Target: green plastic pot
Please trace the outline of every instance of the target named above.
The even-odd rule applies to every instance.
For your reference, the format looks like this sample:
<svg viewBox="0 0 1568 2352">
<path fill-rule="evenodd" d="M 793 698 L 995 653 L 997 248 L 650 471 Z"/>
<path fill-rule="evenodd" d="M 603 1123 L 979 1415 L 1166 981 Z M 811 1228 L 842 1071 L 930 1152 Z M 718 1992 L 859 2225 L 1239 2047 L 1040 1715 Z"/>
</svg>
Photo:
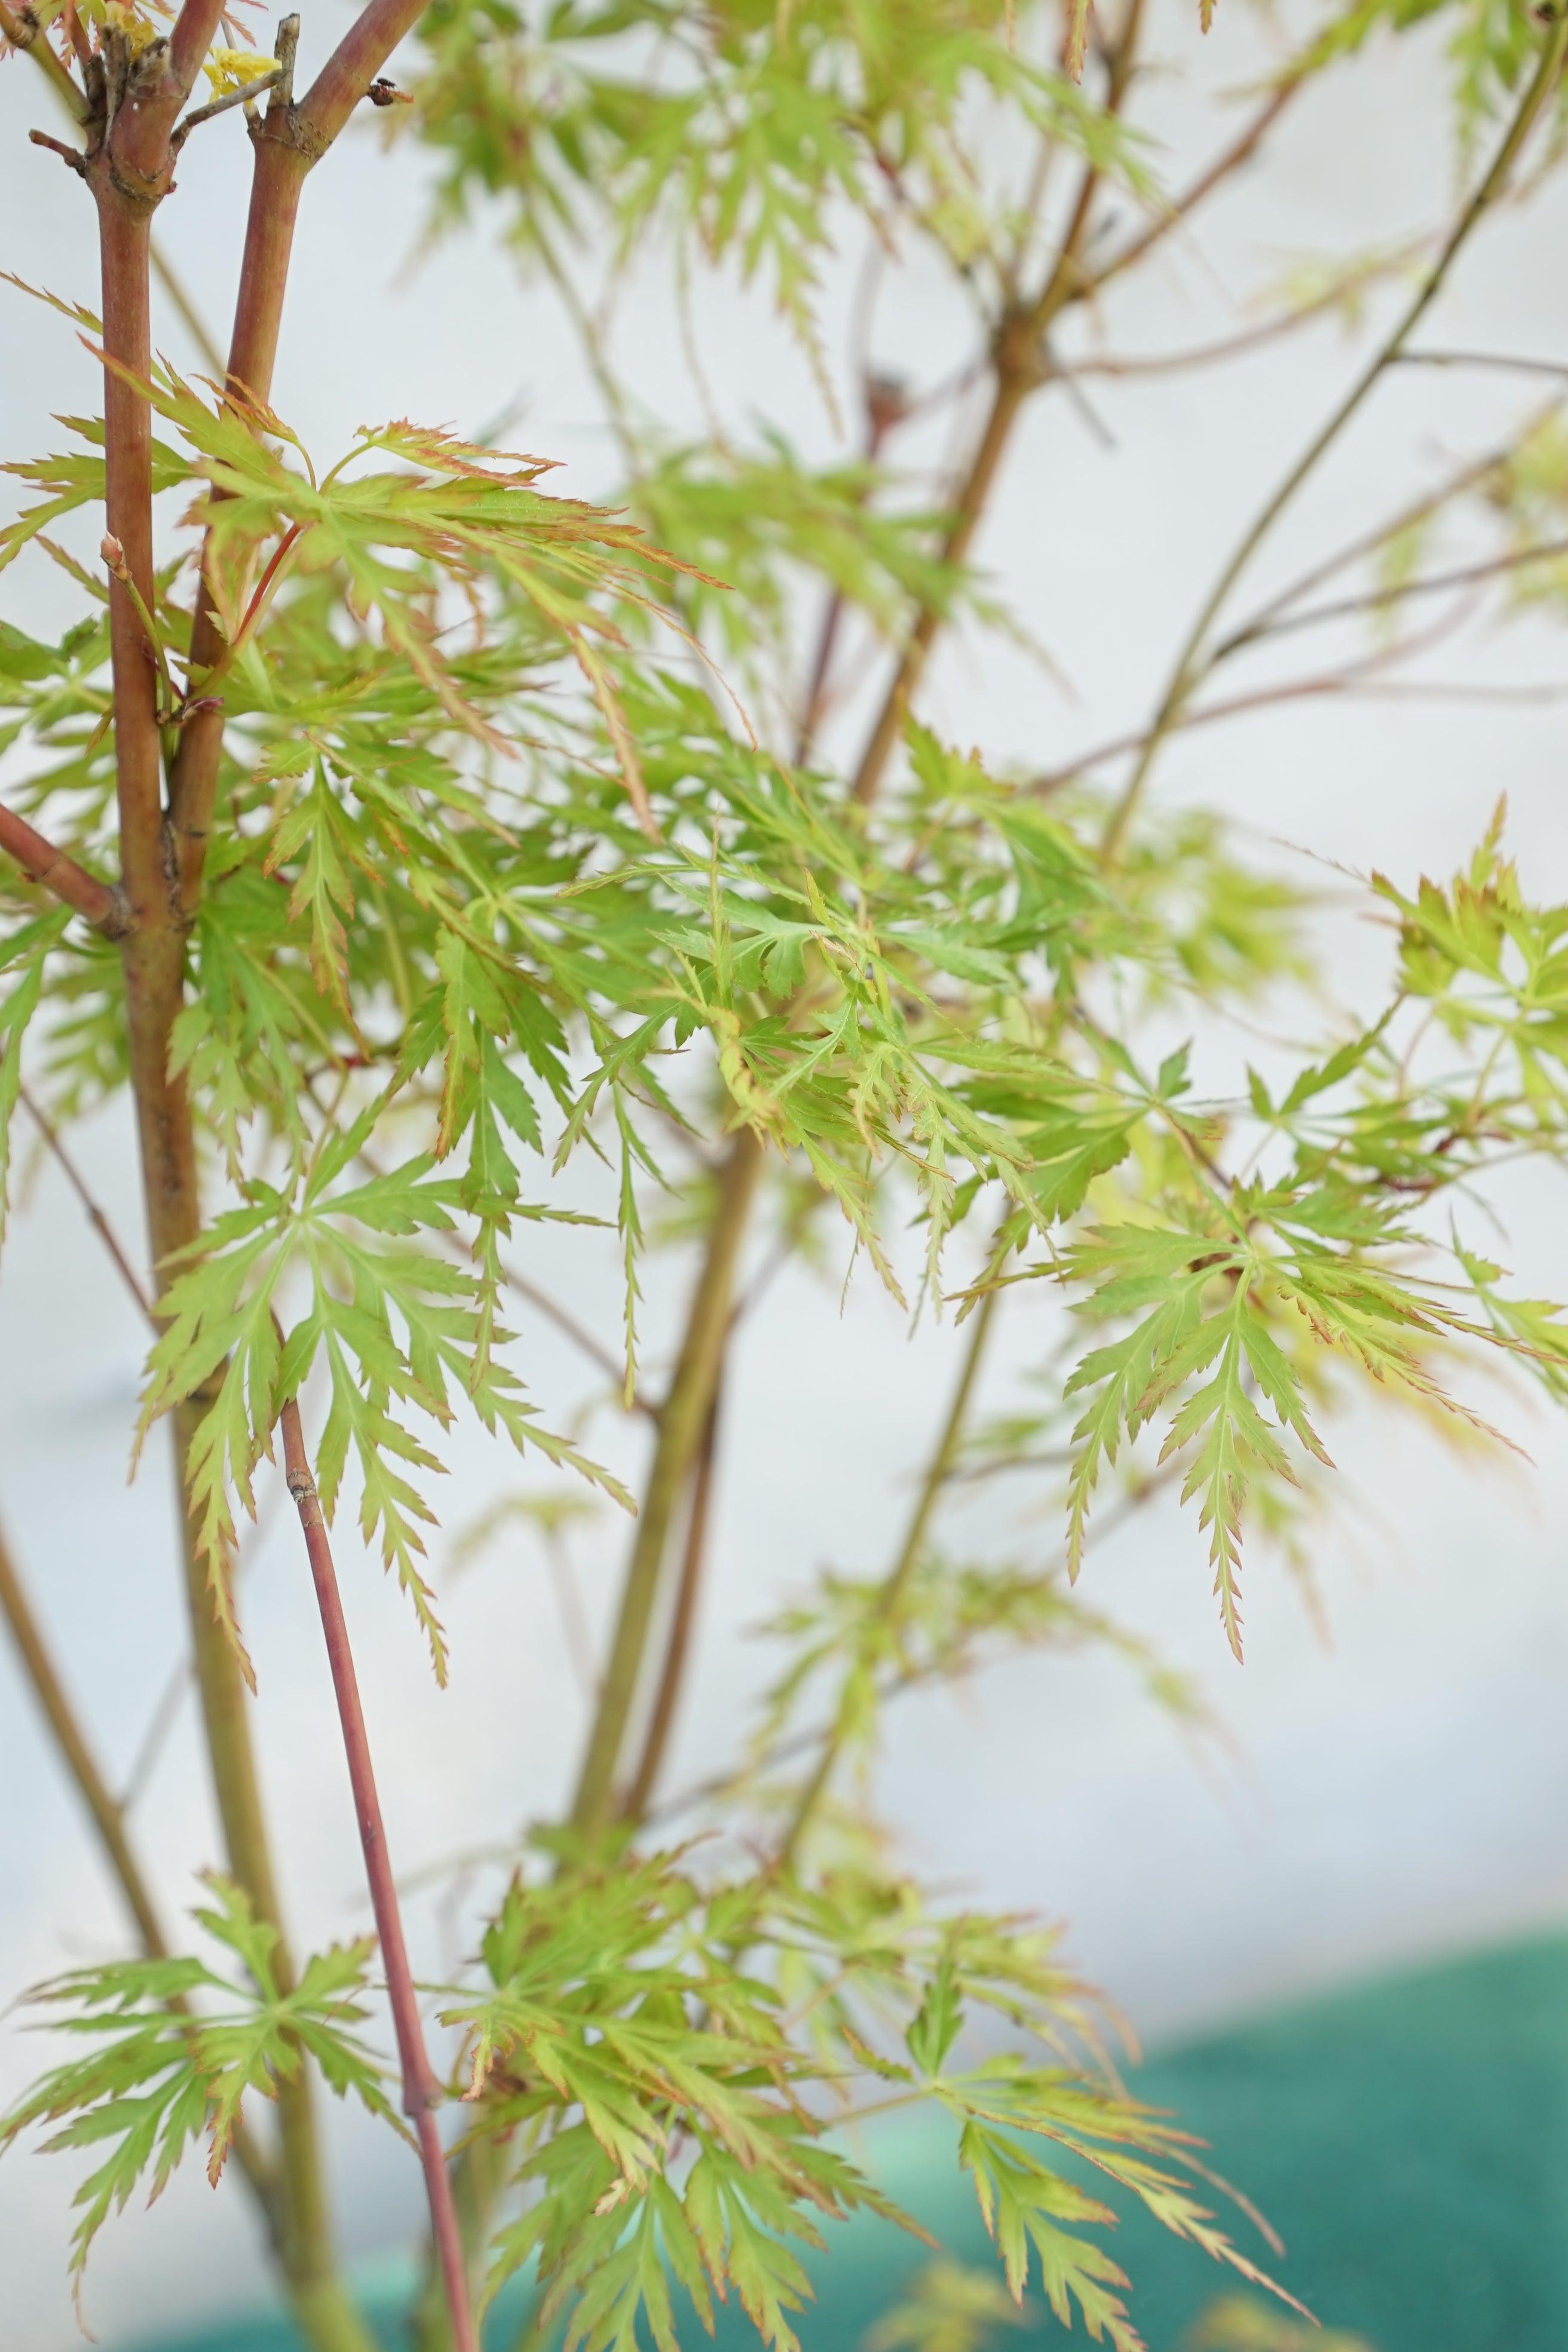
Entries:
<svg viewBox="0 0 1568 2352">
<path fill-rule="evenodd" d="M 1568 1939 L 1542 1938 L 1321 2000 L 1172 2054 L 1140 2070 L 1138 2090 L 1208 2140 L 1215 2165 L 1266 2212 L 1288 2242 L 1273 2273 L 1328 2325 L 1363 2335 L 1379 2352 L 1564 2352 L 1568 2345 Z M 868 2326 L 910 2288 L 930 2254 L 888 2223 L 857 2221 L 839 2229 L 813 2267 L 818 2294 L 799 2322 L 805 2352 L 858 2352 Z M 991 2260 L 984 2231 L 944 2128 L 889 2122 L 877 2128 L 876 2168 L 889 2189 L 963 2263 Z M 1139 2218 L 1118 2231 L 1117 2255 L 1137 2282 L 1131 2306 L 1151 2352 L 1176 2352 L 1200 2313 L 1232 2284 L 1202 2256 Z M 299 2352 L 287 2323 L 266 2315 L 222 2322 L 198 2336 L 142 2340 L 133 2352 Z M 406 2276 L 366 2283 L 365 2306 L 389 2352 L 403 2345 Z M 749 2352 L 756 2338 L 739 2314 L 721 2312 L 714 2352 Z M 486 2352 L 511 2352 L 522 2311 L 519 2302 L 494 2313 Z M 1022 2351 L 1032 2336 L 1069 2343 L 1035 2297 L 1031 2329 L 1005 2339 Z M 1263 2254 L 1244 2221 L 1232 2234 Z M 694 2319 L 682 2340 L 706 2342 Z"/>
</svg>

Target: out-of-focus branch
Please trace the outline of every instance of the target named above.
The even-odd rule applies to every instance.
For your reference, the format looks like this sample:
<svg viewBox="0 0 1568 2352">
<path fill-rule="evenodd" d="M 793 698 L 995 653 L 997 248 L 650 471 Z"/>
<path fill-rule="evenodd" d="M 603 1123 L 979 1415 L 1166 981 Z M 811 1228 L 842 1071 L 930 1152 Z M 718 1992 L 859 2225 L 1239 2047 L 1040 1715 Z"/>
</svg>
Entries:
<svg viewBox="0 0 1568 2352">
<path fill-rule="evenodd" d="M 1568 394 L 1560 394 L 1533 412 L 1510 439 L 1456 468 L 1444 480 L 1369 530 L 1359 534 L 1300 574 L 1253 613 L 1247 626 L 1255 630 L 1320 586 L 1388 543 L 1392 539 L 1421 523 L 1506 464 L 1525 443 L 1560 411 Z"/>
<path fill-rule="evenodd" d="M 131 1297 L 155 1333 L 159 1328 L 153 1315 L 149 1293 L 132 1265 L 109 1218 L 90 1191 L 57 1129 L 23 1083 L 19 1097 L 96 1231 Z"/>
<path fill-rule="evenodd" d="M 710 1406 L 694 1469 L 682 1560 L 661 1672 L 640 1755 L 623 1807 L 623 1818 L 634 1822 L 641 1820 L 656 1790 L 678 1713 L 689 1667 L 708 1549 L 718 1450 L 721 1398 L 717 1389 Z"/>
<path fill-rule="evenodd" d="M 88 1811 L 145 1955 L 153 1959 L 167 1958 L 169 1948 L 147 1879 L 126 1831 L 124 1806 L 111 1793 L 73 1707 L 24 1587 L 4 1532 L 0 1528 L 0 1614 L 5 1617 L 20 1666 L 51 1733 L 64 1768 Z M 271 2230 L 277 2222 L 271 2167 L 247 2127 L 241 2123 L 232 2137 L 235 2157 Z"/>
<path fill-rule="evenodd" d="M 1090 299 L 1142 258 L 1253 157 L 1302 84 L 1297 78 L 1278 86 L 1234 141 L 1166 207 L 1093 274 L 1081 289 Z"/>
<path fill-rule="evenodd" d="M 1114 809 L 1102 843 L 1103 860 L 1111 864 L 1120 851 L 1163 737 L 1207 669 L 1204 652 L 1212 629 L 1236 585 L 1274 525 L 1361 409 L 1385 373 L 1397 362 L 1423 318 L 1442 291 L 1454 265 L 1479 224 L 1505 193 L 1516 159 L 1558 83 L 1568 47 L 1568 16 L 1549 24 L 1535 68 L 1488 169 L 1458 215 L 1437 256 L 1390 333 L 1248 527 L 1223 567 L 1182 646 L 1144 750 Z"/>
<path fill-rule="evenodd" d="M 1220 642 L 1211 656 L 1211 667 L 1247 646 L 1300 630 L 1383 610 L 1405 600 L 1486 583 L 1542 562 L 1560 560 L 1568 554 L 1568 537 L 1561 537 L 1437 573 L 1433 573 L 1252 623 Z"/>
<path fill-rule="evenodd" d="M 950 1406 L 923 1476 L 902 1545 L 877 1595 L 878 1614 L 890 1620 L 923 1557 L 930 1526 L 962 1444 L 964 1427 L 994 1321 L 1000 1292 L 994 1287 L 984 1293 L 973 1313 L 972 1328 Z M 795 1803 L 773 1863 L 777 1872 L 788 1871 L 830 1780 L 850 1733 L 851 1717 L 847 1704 L 840 1705 L 822 1738 L 818 1758 Z"/>
</svg>

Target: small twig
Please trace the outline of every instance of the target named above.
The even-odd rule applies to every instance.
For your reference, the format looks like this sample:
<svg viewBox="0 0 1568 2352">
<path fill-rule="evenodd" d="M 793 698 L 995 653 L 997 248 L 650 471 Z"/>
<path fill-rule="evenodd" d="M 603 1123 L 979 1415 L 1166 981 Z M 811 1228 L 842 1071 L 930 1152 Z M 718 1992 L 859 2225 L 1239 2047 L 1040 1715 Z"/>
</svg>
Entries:
<svg viewBox="0 0 1568 2352">
<path fill-rule="evenodd" d="M 672 1517 L 685 1493 L 704 1428 L 727 1338 L 736 1273 L 752 1197 L 762 1175 L 765 1148 L 753 1128 L 739 1129 L 720 1181 L 716 1212 L 685 1333 L 659 1414 L 653 1457 L 633 1538 L 595 1719 L 583 1755 L 570 1815 L 571 1828 L 587 1843 L 601 1838 L 615 1818 L 618 1769 L 628 1722 L 638 1693 Z"/>
<path fill-rule="evenodd" d="M 1454 222 L 1436 256 L 1386 338 L 1368 359 L 1331 415 L 1314 435 L 1233 548 L 1189 630 L 1171 672 L 1145 748 L 1113 809 L 1101 841 L 1101 864 L 1113 866 L 1138 808 L 1161 743 L 1208 671 L 1205 652 L 1211 634 L 1237 584 L 1279 520 L 1400 355 L 1447 281 L 1452 268 L 1476 228 L 1504 194 L 1516 160 L 1561 79 L 1568 39 L 1568 17 L 1549 22 L 1534 69 L 1487 168 Z"/>
<path fill-rule="evenodd" d="M 1019 416 L 1032 394 L 1050 373 L 1043 349 L 1059 314 L 1087 295 L 1090 282 L 1083 262 L 1100 184 L 1100 165 L 1090 159 L 1083 167 L 1077 195 L 1057 255 L 1034 299 L 1009 302 L 992 328 L 990 402 L 949 505 L 948 520 L 935 551 L 944 566 L 963 564 L 981 525 Z M 848 785 L 848 798 L 863 807 L 875 802 L 944 618 L 935 604 L 924 601 L 913 616 Z M 1142 25 L 1144 0 L 1131 0 L 1123 30 L 1111 56 L 1104 106 L 1108 116 L 1119 115 L 1130 84 Z"/>
<path fill-rule="evenodd" d="M 121 891 L 93 877 L 67 853 L 54 846 L 22 816 L 0 804 L 0 849 L 8 854 L 30 878 L 79 914 L 108 939 L 122 939 L 133 929 L 132 913 Z"/>
<path fill-rule="evenodd" d="M 607 1374 L 618 1397 L 626 1397 L 626 1365 L 565 1308 L 515 1267 L 502 1261 L 499 1269 L 503 1284 L 518 1297 L 531 1303 L 585 1355 Z M 634 1389 L 630 1400 L 630 1410 L 649 1418 L 658 1418 L 658 1408 L 641 1389 Z"/>
<path fill-rule="evenodd" d="M 182 698 L 170 672 L 160 630 L 152 609 L 138 586 L 126 562 L 124 549 L 114 535 L 107 532 L 101 540 L 100 552 L 107 570 L 124 591 L 141 622 L 144 634 L 146 650 L 158 674 L 167 698 L 166 707 L 158 713 L 161 723 L 169 723 Z"/>
<path fill-rule="evenodd" d="M 1376 589 L 1267 620 L 1255 621 L 1219 643 L 1209 658 L 1211 667 L 1246 646 L 1309 627 L 1383 609 L 1406 599 L 1481 583 L 1539 562 L 1559 559 L 1568 554 L 1568 536 L 1465 566 Z"/>
<path fill-rule="evenodd" d="M 976 1308 L 950 1406 L 921 1484 L 900 1551 L 878 1591 L 875 1606 L 879 1621 L 890 1624 L 925 1554 L 930 1528 L 958 1454 L 968 1412 L 995 1316 L 1000 1292 L 994 1286 L 984 1293 Z M 770 1866 L 781 1875 L 789 1871 L 848 1738 L 853 1720 L 848 1675 L 812 1770 L 797 1798 Z"/>
<path fill-rule="evenodd" d="M 1043 382 L 1058 383 L 1087 428 L 1103 449 L 1113 452 L 1119 446 L 1114 433 L 1094 406 L 1082 388 L 1079 379 L 1087 372 L 1076 362 L 1064 360 L 1048 336 L 1042 338 Z"/>
<path fill-rule="evenodd" d="M 241 105 L 248 105 L 263 93 L 279 84 L 283 79 L 283 68 L 280 64 L 268 73 L 227 92 L 195 110 L 184 117 L 172 134 L 170 142 L 171 154 L 176 154 L 194 129 Z"/>
<path fill-rule="evenodd" d="M 1333 694 L 1353 696 L 1376 692 L 1375 674 L 1426 652 L 1451 633 L 1452 622 L 1447 616 L 1435 626 L 1377 649 L 1337 671 L 1281 682 L 1179 712 L 1169 723 L 1167 732 L 1182 732 L 1292 700 Z M 1142 751 L 1151 740 L 1152 730 L 1147 728 L 1095 745 L 1069 764 L 1032 778 L 1025 789 L 1042 795 L 1056 792 L 1089 769 L 1125 753 Z"/>
<path fill-rule="evenodd" d="M 82 151 L 40 131 L 31 130 L 28 134 L 30 143 L 55 153 L 78 175 L 85 177 L 87 173 L 87 160 Z"/>
<path fill-rule="evenodd" d="M 60 17 L 78 63 L 85 73 L 89 70 L 93 53 L 90 41 L 82 24 L 74 0 L 62 0 Z"/>
<path fill-rule="evenodd" d="M 432 2225 L 457 2352 L 479 2352 L 469 2299 L 462 2240 L 436 2111 L 443 2096 L 427 2053 L 389 1856 L 354 1664 L 322 1511 L 303 1441 L 298 1403 L 290 1398 L 279 1414 L 288 1488 L 296 1500 L 321 1614 L 401 2065 L 404 2109 L 413 2121 L 424 2169 Z"/>
<path fill-rule="evenodd" d="M 1298 328 L 1319 322 L 1352 291 L 1361 291 L 1375 273 L 1370 271 L 1333 283 L 1314 299 L 1219 339 L 1171 352 L 1118 357 L 1110 355 L 1089 356 L 1069 363 L 1077 378 L 1134 379 L 1173 373 L 1224 362 L 1279 339 Z"/>
<path fill-rule="evenodd" d="M 221 713 L 224 703 L 213 691 L 227 676 L 254 631 L 266 606 L 285 574 L 288 561 L 306 528 L 303 523 L 294 523 L 284 533 L 265 567 L 239 622 L 216 659 L 202 670 L 199 693 L 188 696 L 186 707 L 199 706 Z"/>
<path fill-rule="evenodd" d="M 1568 698 L 1568 680 L 1511 683 L 1404 680 L 1370 680 L 1346 688 L 1355 698 L 1375 700 L 1424 700 L 1437 703 L 1469 704 L 1504 707 L 1544 706 Z"/>
<path fill-rule="evenodd" d="M 1384 679 L 1348 672 L 1306 679 L 1225 699 L 1184 714 L 1169 731 L 1184 732 L 1289 701 L 1334 696 L 1353 700 L 1402 700 L 1514 706 L 1545 705 L 1568 698 L 1568 682 L 1545 682 L 1513 685 L 1462 682 Z M 1058 790 L 1087 768 L 1121 754 L 1140 750 L 1148 741 L 1148 730 L 1104 742 L 1083 755 L 1076 764 L 1033 780 L 1027 789 L 1045 794 Z"/>
<path fill-rule="evenodd" d="M 150 1295 L 133 1267 L 107 1215 L 91 1192 L 57 1129 L 24 1082 L 18 1090 L 24 1105 L 100 1238 L 128 1291 L 156 1334 L 161 1328 L 153 1317 Z"/>
<path fill-rule="evenodd" d="M 1390 540 L 1419 524 L 1508 463 L 1521 446 L 1560 412 L 1565 395 L 1559 394 L 1534 411 L 1510 439 L 1455 469 L 1445 480 L 1308 569 L 1254 611 L 1247 626 L 1255 627 L 1300 602 L 1302 597 L 1386 544 Z"/>
<path fill-rule="evenodd" d="M 1299 79 L 1289 81 L 1275 90 L 1234 142 L 1180 194 L 1088 280 L 1082 290 L 1090 300 L 1173 230 L 1232 173 L 1248 162 L 1301 84 Z"/>
<path fill-rule="evenodd" d="M 156 1768 L 195 1677 L 195 1661 L 188 1652 L 177 1660 L 153 1711 L 124 1780 L 118 1801 L 121 1810 L 128 1814 L 138 1806 Z"/>
<path fill-rule="evenodd" d="M 1395 365 L 1468 369 L 1542 375 L 1559 380 L 1568 380 L 1568 363 L 1527 356 L 1458 350 L 1422 350 L 1399 353 Z"/>
<path fill-rule="evenodd" d="M 572 1558 L 563 1540 L 558 1536 L 546 1536 L 543 1546 L 547 1570 L 553 1587 L 565 1644 L 584 1698 L 592 1705 L 598 1688 L 598 1672 L 593 1640 Z"/>
<path fill-rule="evenodd" d="M 830 673 L 846 608 L 843 591 L 835 587 L 826 599 L 796 732 L 792 764 L 798 767 L 808 758 L 829 698 Z M 888 436 L 908 418 L 911 409 L 903 385 L 897 378 L 869 372 L 863 382 L 865 426 L 861 460 L 868 468 L 876 466 Z"/>
</svg>

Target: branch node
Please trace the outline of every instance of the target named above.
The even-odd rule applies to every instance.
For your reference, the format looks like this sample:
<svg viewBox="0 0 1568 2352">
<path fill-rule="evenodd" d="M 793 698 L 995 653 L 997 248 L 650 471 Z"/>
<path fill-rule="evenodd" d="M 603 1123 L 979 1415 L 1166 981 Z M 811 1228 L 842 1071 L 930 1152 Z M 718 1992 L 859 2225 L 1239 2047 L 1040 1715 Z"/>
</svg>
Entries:
<svg viewBox="0 0 1568 2352">
<path fill-rule="evenodd" d="M 122 885 L 115 884 L 110 887 L 110 907 L 97 927 L 103 937 L 116 943 L 132 936 L 139 927 L 136 913 Z"/>
<path fill-rule="evenodd" d="M 86 178 L 88 171 L 87 158 L 82 152 L 44 131 L 34 130 L 28 133 L 30 142 L 56 154 L 79 176 Z"/>
</svg>

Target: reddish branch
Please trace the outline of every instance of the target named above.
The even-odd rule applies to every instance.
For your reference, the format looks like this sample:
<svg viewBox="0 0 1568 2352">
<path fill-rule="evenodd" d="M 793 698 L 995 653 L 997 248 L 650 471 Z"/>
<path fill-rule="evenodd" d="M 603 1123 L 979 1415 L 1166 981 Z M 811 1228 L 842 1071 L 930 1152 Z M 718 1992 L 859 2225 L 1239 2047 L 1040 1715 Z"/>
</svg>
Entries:
<svg viewBox="0 0 1568 2352">
<path fill-rule="evenodd" d="M 331 145 L 362 100 L 370 94 L 384 63 L 422 16 L 426 0 L 371 0 L 321 71 L 299 109 L 301 121 L 319 154 Z"/>
<path fill-rule="evenodd" d="M 1147 252 L 1252 158 L 1289 103 L 1305 85 L 1301 78 L 1296 76 L 1279 84 L 1227 149 L 1224 150 L 1187 188 L 1096 272 L 1083 290 L 1092 296 L 1143 257 Z"/>
<path fill-rule="evenodd" d="M 227 370 L 228 386 L 258 405 L 270 401 L 294 233 L 304 178 L 334 140 L 395 48 L 422 14 L 423 0 L 373 0 L 330 58 L 303 100 L 295 102 L 292 83 L 300 19 L 291 16 L 280 24 L 276 48 L 282 70 L 265 111 L 249 124 L 254 157 L 251 199 Z M 183 918 L 188 922 L 198 900 L 221 764 L 224 717 L 221 704 L 198 709 L 184 729 L 171 779 L 170 796 Z M 190 652 L 191 693 L 200 698 L 203 678 L 226 651 L 211 583 L 211 535 L 203 558 L 204 593 L 194 621 Z"/>
<path fill-rule="evenodd" d="M 290 1400 L 279 1413 L 288 1486 L 296 1501 L 306 1543 L 325 1639 L 400 2060 L 404 2107 L 415 2125 L 425 2173 L 433 2231 L 458 2352 L 479 2352 L 470 2308 L 462 2242 L 435 2110 L 443 2098 L 426 2052 L 407 1954 L 352 1652 L 323 1516 L 304 1444 L 297 1403 Z"/>
<path fill-rule="evenodd" d="M 44 887 L 110 938 L 121 936 L 130 926 L 129 911 L 121 894 L 91 875 L 66 853 L 55 847 L 23 817 L 0 805 L 0 845 L 33 881 Z"/>
<path fill-rule="evenodd" d="M 106 520 L 118 547 L 109 585 L 121 885 L 131 922 L 121 928 L 128 1055 L 137 1119 L 151 1257 L 161 1290 L 171 1257 L 199 1236 L 201 1215 L 194 1120 L 183 1081 L 170 1071 L 173 1028 L 184 1001 L 185 942 L 196 907 L 201 865 L 183 830 L 191 805 L 209 812 L 221 748 L 221 721 L 185 729 L 204 747 L 194 803 L 184 773 L 170 777 L 170 814 L 164 812 L 157 667 L 145 617 L 157 610 L 153 551 L 149 265 L 153 213 L 172 186 L 181 115 L 219 21 L 224 0 L 186 0 L 170 35 L 132 56 L 123 31 L 108 26 L 85 68 L 84 148 L 70 157 L 93 193 L 100 222 L 105 376 Z M 258 393 L 268 385 L 299 182 L 346 118 L 370 54 L 379 58 L 418 13 L 411 5 L 395 16 L 374 6 L 327 68 L 320 104 L 279 111 L 279 89 L 258 135 L 257 184 L 233 354 Z M 205 1734 L 230 1866 L 260 1915 L 280 1929 L 275 1964 L 285 1990 L 291 1975 L 255 1765 L 241 1667 L 214 1610 L 207 1565 L 190 1517 L 184 1462 L 208 1394 L 204 1391 L 174 1416 L 184 1568 Z M 281 2251 L 301 2325 L 318 2352 L 366 2352 L 368 2339 L 333 2273 L 324 2187 L 307 2077 L 279 2084 Z M 208 614 L 197 614 L 197 658 Z"/>
</svg>

